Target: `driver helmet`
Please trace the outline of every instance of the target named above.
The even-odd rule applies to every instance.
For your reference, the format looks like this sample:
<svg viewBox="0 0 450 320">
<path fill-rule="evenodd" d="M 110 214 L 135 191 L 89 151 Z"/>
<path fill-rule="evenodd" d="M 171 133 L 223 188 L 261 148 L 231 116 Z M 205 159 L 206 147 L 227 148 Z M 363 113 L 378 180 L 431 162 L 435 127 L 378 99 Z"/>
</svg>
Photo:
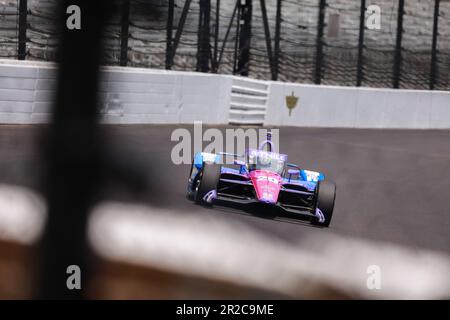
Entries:
<svg viewBox="0 0 450 320">
<path fill-rule="evenodd" d="M 271 158 L 269 154 L 264 152 L 260 153 L 260 154 L 258 158 L 259 164 L 264 165 L 269 165 L 271 161 Z"/>
</svg>

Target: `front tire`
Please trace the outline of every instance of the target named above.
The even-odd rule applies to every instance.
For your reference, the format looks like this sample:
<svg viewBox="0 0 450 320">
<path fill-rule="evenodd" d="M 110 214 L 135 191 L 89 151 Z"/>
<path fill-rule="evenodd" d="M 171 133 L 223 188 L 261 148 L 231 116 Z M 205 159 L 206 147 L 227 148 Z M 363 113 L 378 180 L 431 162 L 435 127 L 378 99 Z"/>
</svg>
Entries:
<svg viewBox="0 0 450 320">
<path fill-rule="evenodd" d="M 205 195 L 209 192 L 216 189 L 220 178 L 221 170 L 221 166 L 218 164 L 213 164 L 203 163 L 203 167 L 199 173 L 196 184 L 194 186 L 194 198 L 196 204 L 208 204 L 204 199 Z"/>
<path fill-rule="evenodd" d="M 334 208 L 336 192 L 336 186 L 334 183 L 327 181 L 320 181 L 317 186 L 316 193 L 316 210 L 319 209 L 322 213 L 324 217 L 324 221 L 320 222 L 318 218 L 315 218 L 310 222 L 314 225 L 326 227 L 329 227 L 332 217 Z"/>
<path fill-rule="evenodd" d="M 189 180 L 188 183 L 186 196 L 188 200 L 193 201 L 194 201 L 195 194 L 194 190 L 196 182 L 198 175 L 196 175 L 193 179 L 192 175 L 195 167 L 194 162 L 194 160 L 191 165 L 191 167 L 188 179 Z M 192 178 L 192 182 L 191 180 Z"/>
</svg>

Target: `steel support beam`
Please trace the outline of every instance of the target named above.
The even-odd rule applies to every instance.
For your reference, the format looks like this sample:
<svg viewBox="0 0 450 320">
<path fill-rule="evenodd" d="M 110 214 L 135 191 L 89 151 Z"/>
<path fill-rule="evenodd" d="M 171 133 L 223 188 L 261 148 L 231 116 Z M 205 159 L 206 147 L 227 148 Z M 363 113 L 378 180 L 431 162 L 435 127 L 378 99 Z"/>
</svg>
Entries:
<svg viewBox="0 0 450 320">
<path fill-rule="evenodd" d="M 27 0 L 19 0 L 19 18 L 18 45 L 18 59 L 21 60 L 25 60 L 27 54 L 26 49 L 27 35 L 26 37 L 27 25 Z"/>
<path fill-rule="evenodd" d="M 404 5 L 404 0 L 399 0 L 398 6 L 397 29 L 396 44 L 394 61 L 393 72 L 393 88 L 399 88 L 401 74 L 402 56 L 402 45 L 403 27 Z"/>
<path fill-rule="evenodd" d="M 168 60 L 169 60 L 166 64 L 166 68 L 170 70 L 173 65 L 174 57 L 176 53 L 182 33 L 186 20 L 187 15 L 189 11 L 191 0 L 186 0 L 184 4 L 183 10 L 180 19 L 175 36 L 175 38 L 171 46 L 170 55 Z"/>
<path fill-rule="evenodd" d="M 212 71 L 217 74 L 218 68 L 218 58 L 219 50 L 218 45 L 219 39 L 220 19 L 220 0 L 216 0 L 216 10 L 215 19 L 214 40 L 214 50 L 212 62 Z"/>
<path fill-rule="evenodd" d="M 324 24 L 325 16 L 326 4 L 326 0 L 319 0 L 319 4 L 318 25 L 318 29 L 316 43 L 316 50 L 315 73 L 315 78 L 314 82 L 317 84 L 321 84 L 323 69 L 323 40 L 324 30 L 325 22 Z"/>
<path fill-rule="evenodd" d="M 430 77 L 430 82 L 429 86 L 430 90 L 434 90 L 435 88 L 436 83 L 437 63 L 437 44 L 438 30 L 439 16 L 440 4 L 440 0 L 435 0 L 434 17 L 433 27 L 432 48 L 431 56 Z"/>
<path fill-rule="evenodd" d="M 275 29 L 275 34 L 274 55 L 274 73 L 273 80 L 278 80 L 279 71 L 280 55 L 280 45 L 281 35 L 280 37 L 281 29 L 281 8 L 282 10 L 281 0 L 277 0 L 276 22 Z"/>
<path fill-rule="evenodd" d="M 237 72 L 238 73 L 243 76 L 249 76 L 250 45 L 251 39 L 251 29 L 252 7 L 252 0 L 241 0 L 240 9 L 240 20 L 237 22 L 240 24 L 239 43 L 239 50 Z"/>
<path fill-rule="evenodd" d="M 120 65 L 123 66 L 127 66 L 128 58 L 128 49 L 129 27 L 129 20 L 130 4 L 130 0 L 122 0 L 122 9 L 121 30 L 121 46 Z"/>
<path fill-rule="evenodd" d="M 211 50 L 210 43 L 210 22 L 211 4 L 211 0 L 200 0 L 199 4 L 200 6 L 199 20 L 198 35 L 197 58 L 197 71 L 204 72 L 209 72 L 210 50 Z"/>
<path fill-rule="evenodd" d="M 242 6 L 238 5 L 237 14 L 237 20 L 235 38 L 234 48 L 233 63 L 233 74 L 236 74 L 238 70 L 237 69 L 237 64 L 239 52 L 239 41 L 240 29 L 240 25 L 239 21 L 241 21 L 241 7 Z M 241 0 L 237 0 L 239 1 Z"/>
<path fill-rule="evenodd" d="M 359 35 L 358 44 L 358 50 L 357 71 L 357 78 L 356 85 L 357 87 L 361 86 L 364 75 L 363 71 L 364 55 L 363 53 L 364 49 L 365 24 L 366 0 L 361 0 L 360 15 Z"/>
<path fill-rule="evenodd" d="M 235 6 L 228 26 L 227 29 L 223 42 L 222 47 L 220 51 L 219 57 L 217 61 L 217 69 L 218 69 L 222 60 L 223 55 L 226 43 L 228 39 L 236 13 L 239 9 L 239 1 L 241 0 L 236 0 Z M 239 18 L 238 20 L 238 25 L 239 23 Z M 234 67 L 233 71 L 235 69 Z"/>
<path fill-rule="evenodd" d="M 268 56 L 271 75 L 273 81 L 276 77 L 275 65 L 273 55 L 272 45 L 272 41 L 270 33 L 270 28 L 268 22 L 267 10 L 266 9 L 265 0 L 260 0 L 260 4 L 262 13 L 262 17 L 264 30 L 266 43 L 267 55 Z"/>
<path fill-rule="evenodd" d="M 167 69 L 171 69 L 173 62 L 173 27 L 175 0 L 169 0 L 168 3 L 168 16 L 166 30 L 166 47 L 165 68 Z"/>
</svg>

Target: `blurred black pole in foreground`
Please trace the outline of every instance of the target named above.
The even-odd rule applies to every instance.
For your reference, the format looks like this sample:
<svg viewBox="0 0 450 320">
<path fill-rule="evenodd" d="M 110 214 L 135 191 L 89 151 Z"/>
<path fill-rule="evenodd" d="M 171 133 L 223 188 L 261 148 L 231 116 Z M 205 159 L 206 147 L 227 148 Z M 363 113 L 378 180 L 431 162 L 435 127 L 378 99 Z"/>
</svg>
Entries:
<svg viewBox="0 0 450 320">
<path fill-rule="evenodd" d="M 99 66 L 102 49 L 101 39 L 102 29 L 111 10 L 111 1 L 105 0 L 92 1 L 88 0 L 64 0 L 60 5 L 62 36 L 60 44 L 59 61 L 58 89 L 54 106 L 53 121 L 49 129 L 47 156 L 46 194 L 48 206 L 48 222 L 42 242 L 43 251 L 40 282 L 38 287 L 37 298 L 50 299 L 77 299 L 85 297 L 85 286 L 89 272 L 86 261 L 86 223 L 88 212 L 93 204 L 95 194 L 98 187 L 101 164 L 98 149 L 98 117 L 96 96 L 99 76 Z M 65 23 L 72 13 L 66 13 L 67 7 L 77 5 L 81 10 L 81 29 L 69 29 Z M 74 289 L 70 290 L 67 285 L 67 280 L 73 272 L 68 274 L 68 268 L 71 264 L 81 269 L 81 290 Z"/>
</svg>

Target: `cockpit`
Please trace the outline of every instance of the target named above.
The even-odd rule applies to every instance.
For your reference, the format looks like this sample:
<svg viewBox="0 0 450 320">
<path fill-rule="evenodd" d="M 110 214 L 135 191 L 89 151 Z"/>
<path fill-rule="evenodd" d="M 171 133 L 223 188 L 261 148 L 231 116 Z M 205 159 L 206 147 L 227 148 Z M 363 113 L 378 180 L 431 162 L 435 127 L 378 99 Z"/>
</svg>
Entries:
<svg viewBox="0 0 450 320">
<path fill-rule="evenodd" d="M 274 172 L 281 175 L 283 172 L 287 158 L 286 155 L 265 151 L 259 150 L 249 150 L 246 161 L 248 170 L 249 172 L 255 170 L 266 170 Z"/>
</svg>

